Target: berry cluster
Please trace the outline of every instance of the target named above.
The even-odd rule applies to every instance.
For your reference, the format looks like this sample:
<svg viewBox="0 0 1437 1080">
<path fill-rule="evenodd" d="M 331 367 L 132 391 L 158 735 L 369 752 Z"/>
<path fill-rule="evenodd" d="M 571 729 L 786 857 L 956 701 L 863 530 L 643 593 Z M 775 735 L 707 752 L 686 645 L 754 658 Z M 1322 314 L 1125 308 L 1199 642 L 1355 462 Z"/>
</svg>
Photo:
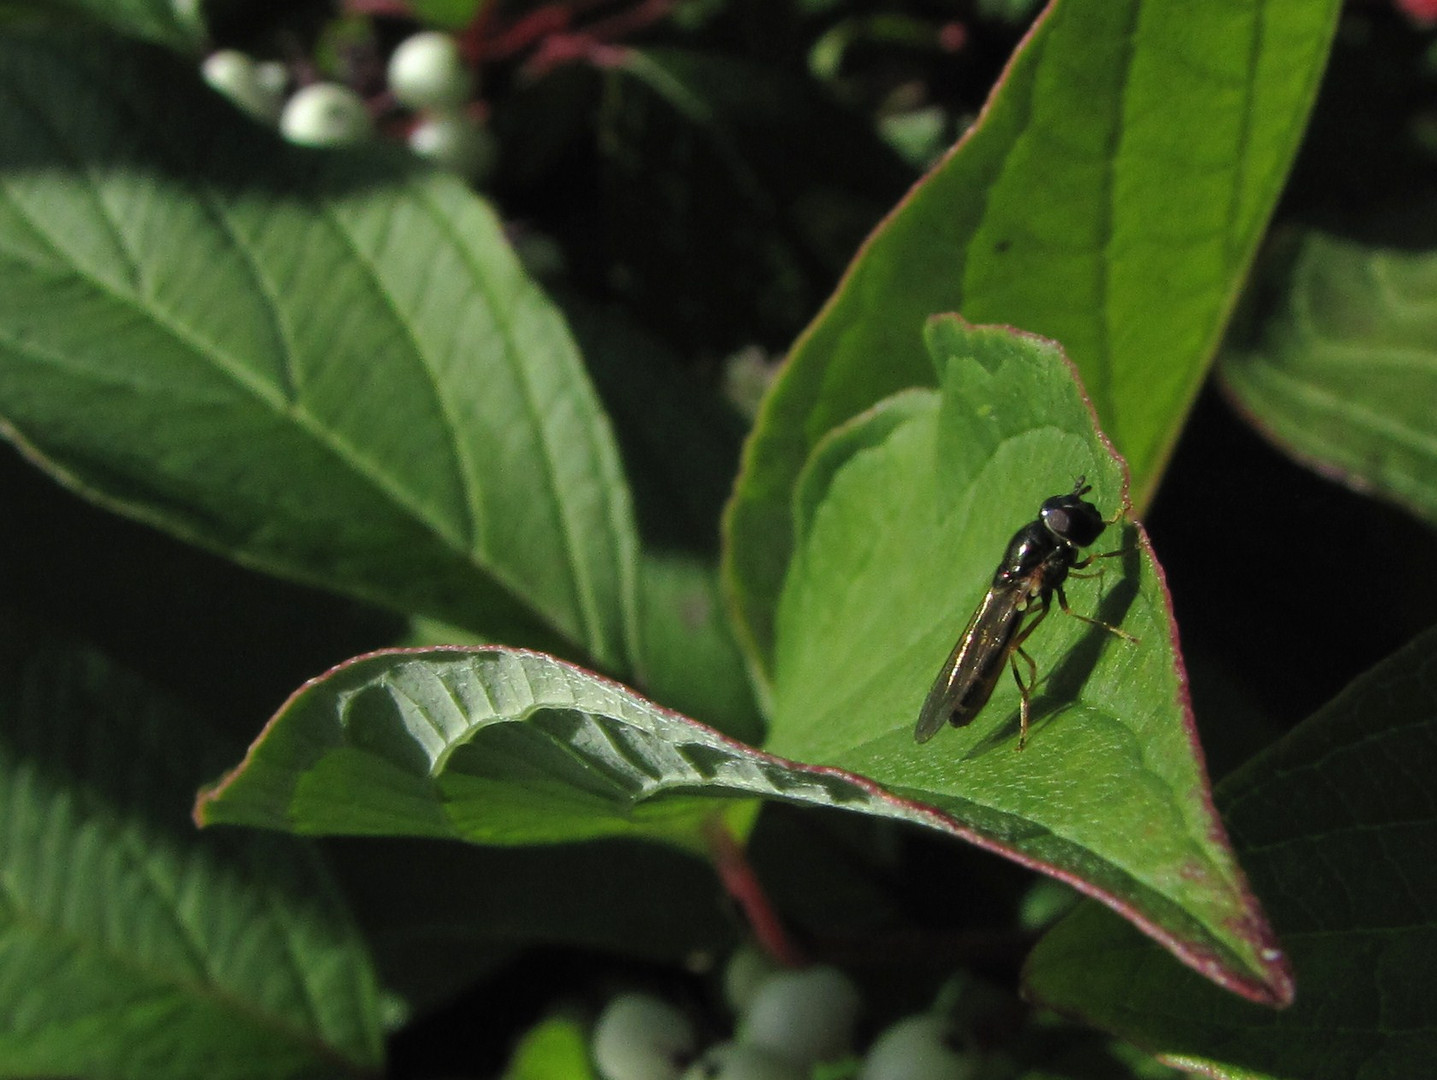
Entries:
<svg viewBox="0 0 1437 1080">
<path fill-rule="evenodd" d="M 724 996 L 736 1019 L 732 1038 L 701 1048 L 695 1025 L 680 1008 L 646 993 L 625 993 L 610 1000 L 594 1025 L 591 1047 L 594 1062 L 603 1080 L 807 1080 L 823 1067 L 824 1074 L 864 1080 L 969 1080 L 977 1071 L 977 1057 L 954 1046 L 954 1024 L 941 1010 L 910 1016 L 895 1022 L 874 1039 L 860 1057 L 855 1053 L 854 1036 L 863 998 L 852 980 L 839 969 L 822 964 L 800 969 L 782 969 L 758 950 L 747 946 L 735 952 L 724 973 Z"/>
<path fill-rule="evenodd" d="M 207 82 L 252 116 L 276 126 L 293 143 L 312 146 L 340 146 L 359 142 L 374 135 L 376 110 L 395 105 L 413 113 L 406 137 L 412 151 L 477 183 L 491 173 L 497 149 L 492 134 L 476 117 L 474 105 L 475 79 L 454 37 L 439 31 L 423 30 L 403 40 L 388 57 L 383 100 L 366 100 L 356 89 L 337 81 L 313 80 L 290 91 L 295 79 L 285 65 L 276 61 L 259 61 L 234 49 L 217 50 L 205 59 L 202 71 Z"/>
</svg>

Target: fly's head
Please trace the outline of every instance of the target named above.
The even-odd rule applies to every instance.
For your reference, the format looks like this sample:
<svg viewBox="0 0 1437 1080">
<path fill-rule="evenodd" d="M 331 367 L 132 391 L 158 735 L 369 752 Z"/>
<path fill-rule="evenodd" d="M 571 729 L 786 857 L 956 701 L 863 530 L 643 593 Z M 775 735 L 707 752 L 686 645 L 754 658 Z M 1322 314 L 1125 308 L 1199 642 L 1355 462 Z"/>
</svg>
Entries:
<svg viewBox="0 0 1437 1080">
<path fill-rule="evenodd" d="M 1094 504 L 1081 497 L 1092 489 L 1080 477 L 1071 493 L 1048 498 L 1042 503 L 1039 518 L 1048 531 L 1058 540 L 1073 547 L 1086 547 L 1095 542 L 1105 529 L 1107 523 Z"/>
</svg>

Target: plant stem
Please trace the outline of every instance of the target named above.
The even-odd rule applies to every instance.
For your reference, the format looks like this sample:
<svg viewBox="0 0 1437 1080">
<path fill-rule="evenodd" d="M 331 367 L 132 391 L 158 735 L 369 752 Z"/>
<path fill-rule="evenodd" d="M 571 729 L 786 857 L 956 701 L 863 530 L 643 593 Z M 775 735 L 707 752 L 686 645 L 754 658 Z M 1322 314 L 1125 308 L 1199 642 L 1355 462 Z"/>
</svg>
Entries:
<svg viewBox="0 0 1437 1080">
<path fill-rule="evenodd" d="M 716 817 L 707 822 L 705 833 L 714 867 L 727 892 L 740 906 L 760 946 L 786 967 L 802 967 L 806 962 L 805 958 L 786 930 L 747 858 L 743 848 L 723 821 Z"/>
</svg>

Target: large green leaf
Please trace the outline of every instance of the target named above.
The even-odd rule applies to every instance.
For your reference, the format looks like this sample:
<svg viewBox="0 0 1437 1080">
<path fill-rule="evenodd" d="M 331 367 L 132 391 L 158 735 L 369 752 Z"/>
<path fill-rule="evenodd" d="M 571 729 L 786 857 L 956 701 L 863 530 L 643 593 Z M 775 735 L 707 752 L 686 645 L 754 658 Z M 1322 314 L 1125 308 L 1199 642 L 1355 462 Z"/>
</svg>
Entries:
<svg viewBox="0 0 1437 1080">
<path fill-rule="evenodd" d="M 1437 632 L 1432 630 L 1368 673 L 1300 727 L 1219 785 L 1215 795 L 1236 844 L 1290 955 L 1299 989 L 1294 1006 L 1278 1014 L 1212 992 L 1095 905 L 1082 908 L 1052 930 L 1031 955 L 1026 978 L 1033 993 L 1050 1005 L 1117 1032 L 1173 1061 L 1214 1077 L 1299 1080 L 1401 1080 L 1430 1075 L 1437 1053 L 1433 1006 L 1437 996 L 1437 806 L 1432 780 L 1437 771 Z"/>
<path fill-rule="evenodd" d="M 517 641 L 553 645 L 622 672 L 633 664 L 636 544 L 628 499 L 610 431 L 559 313 L 520 270 L 492 212 L 461 185 L 375 149 L 340 153 L 291 148 L 247 121 L 162 53 L 88 38 L 5 38 L 0 44 L 0 413 L 5 431 L 62 482 L 107 505 L 255 567 Z"/>
<path fill-rule="evenodd" d="M 1221 370 L 1226 385 L 1256 425 L 1296 456 L 1360 489 L 1376 491 L 1437 523 L 1437 299 L 1437 254 L 1375 249 L 1313 233 L 1301 239 L 1273 286 L 1282 296 L 1252 341 L 1230 347 Z"/>
<path fill-rule="evenodd" d="M 1069 584 L 1074 611 L 1120 625 L 1141 640 L 1137 646 L 1056 611 L 1027 644 L 1044 680 L 1034 702 L 1037 723 L 1027 752 L 1013 753 L 1018 693 L 1006 671 L 987 711 L 972 725 L 917 746 L 912 732 L 924 696 L 989 583 L 1007 541 L 1048 496 L 1069 491 L 1077 474 L 1088 477 L 1097 506 L 1112 514 L 1124 504 L 1124 478 L 1059 350 L 1043 340 L 941 318 L 930 324 L 929 343 L 944 382 L 943 392 L 907 391 L 839 429 L 820 445 L 797 487 L 798 547 L 780 606 L 768 750 L 781 755 L 857 772 L 959 820 L 975 840 L 1079 882 L 1209 971 L 1239 971 L 1279 999 L 1281 979 L 1263 924 L 1214 817 L 1194 736 L 1163 582 L 1140 531 L 1127 526 L 1098 541 L 1103 550 L 1127 548 L 1126 556 L 1101 562 L 1102 580 Z"/>
<path fill-rule="evenodd" d="M 65 1075 L 156 1080 L 204 1077 L 239 1079 L 376 1075 L 382 1056 L 375 979 L 362 944 L 334 890 L 304 848 L 272 836 L 196 836 L 185 815 L 194 784 L 213 755 L 192 719 L 156 701 L 151 691 L 90 655 L 35 642 L 7 627 L 0 640 L 0 927 L 0 1073 L 8 1077 Z"/>
<path fill-rule="evenodd" d="M 913 391 L 838 434 L 807 475 L 806 536 L 784 606 L 770 748 L 785 757 L 760 752 L 546 655 L 497 648 L 389 652 L 355 660 L 301 689 L 272 721 L 240 767 L 200 798 L 198 818 L 307 833 L 407 834 L 511 845 L 629 834 L 700 848 L 706 823 L 739 797 L 775 799 L 908 821 L 968 839 L 1062 878 L 1105 900 L 1213 978 L 1256 999 L 1281 1000 L 1288 992 L 1283 968 L 1213 814 L 1176 664 L 1165 595 L 1152 556 L 1136 547 L 1111 567 L 1101 602 L 1092 583 L 1073 583 L 1075 609 L 1121 624 L 1144 639 L 1136 648 L 1061 614 L 1032 643 L 1045 675 L 1032 744 L 1024 755 L 1012 753 L 1015 693 L 1004 687 L 980 722 L 919 747 L 911 736 L 918 704 L 1013 529 L 1034 515 L 1039 498 L 1072 488 L 1073 473 L 1086 472 L 1104 509 L 1120 506 L 1122 478 L 1057 350 L 1047 343 L 943 319 L 931 333 L 950 386 L 942 403 L 932 391 Z M 963 392 L 992 406 L 977 412 Z"/>
<path fill-rule="evenodd" d="M 763 671 L 772 667 L 775 605 L 793 548 L 792 490 L 811 449 L 831 429 L 902 387 L 935 383 L 915 330 L 931 312 L 959 311 L 975 322 L 1005 323 L 1061 340 L 1081 372 L 1106 430 L 1131 464 L 1136 502 L 1145 505 L 1222 331 L 1231 304 L 1282 184 L 1313 98 L 1339 6 L 1336 0 L 1054 0 L 1013 60 L 975 127 L 871 236 L 826 307 L 797 343 L 753 433 L 727 521 L 726 578 L 746 643 Z"/>
</svg>

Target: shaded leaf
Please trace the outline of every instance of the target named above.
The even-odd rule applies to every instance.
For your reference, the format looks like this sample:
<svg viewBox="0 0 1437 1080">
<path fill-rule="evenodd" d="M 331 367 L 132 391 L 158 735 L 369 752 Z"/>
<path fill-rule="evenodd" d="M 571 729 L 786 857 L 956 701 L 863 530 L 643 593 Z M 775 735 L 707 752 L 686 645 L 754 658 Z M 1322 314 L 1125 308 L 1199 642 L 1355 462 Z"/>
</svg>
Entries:
<svg viewBox="0 0 1437 1080">
<path fill-rule="evenodd" d="M 339 153 L 292 148 L 247 121 L 162 53 L 81 37 L 0 39 L 0 176 L 0 413 L 6 433 L 63 482 L 97 501 L 251 566 L 514 640 L 563 647 L 617 671 L 632 663 L 636 544 L 627 496 L 611 434 L 559 314 L 521 271 L 490 210 L 459 184 L 376 149 Z"/>
<path fill-rule="evenodd" d="M 757 744 L 763 741 L 764 725 L 749 680 L 747 669 L 724 614 L 716 568 L 690 556 L 648 554 L 640 561 L 641 633 L 645 663 L 644 690 L 655 700 L 713 726 L 742 741 Z"/>
<path fill-rule="evenodd" d="M 1100 1042 L 1090 1036 L 1080 1040 L 1073 1039 L 1071 1048 L 1056 1053 L 1039 1068 L 1022 1071 L 1017 1080 L 1181 1080 L 1189 1075 L 1175 1071 L 1133 1047 L 1118 1040 Z M 1039 1021 L 1044 1034 L 1061 1037 L 1066 1025 L 1054 1024 L 1050 1013 Z"/>
<path fill-rule="evenodd" d="M 1296 1002 L 1281 1014 L 1246 1005 L 1192 978 L 1102 910 L 1086 905 L 1053 929 L 1029 958 L 1027 985 L 1045 1003 L 1114 1031 L 1175 1062 L 1217 1077 L 1400 1080 L 1428 1074 L 1437 1052 L 1431 1005 L 1437 996 L 1437 808 L 1431 780 L 1437 765 L 1437 632 L 1428 632 L 1357 681 L 1312 718 L 1220 784 L 1215 793 L 1228 827 L 1291 959 L 1297 982 Z"/>
<path fill-rule="evenodd" d="M 0 655 L 0 892 L 0 1070 L 7 1076 L 75 1075 L 122 1078 L 259 1078 L 373 1075 L 381 1061 L 377 990 L 366 952 L 334 890 L 305 849 L 271 836 L 197 836 L 184 816 L 190 790 L 212 757 L 193 720 L 158 702 L 148 689 L 92 656 L 40 643 L 7 627 Z"/>
<path fill-rule="evenodd" d="M 1266 0 L 1196 4 L 1164 0 L 1054 0 L 1016 54 L 975 127 L 870 237 L 827 306 L 799 340 L 755 428 L 727 520 L 726 582 L 741 624 L 741 640 L 766 675 L 773 662 L 775 605 L 793 548 L 791 490 L 812 449 L 830 430 L 902 387 L 935 384 L 916 329 L 933 312 L 959 311 L 975 322 L 1008 323 L 1061 341 L 1079 368 L 1106 430 L 1129 461 L 1138 505 L 1149 500 L 1285 177 L 1322 70 L 1339 6 L 1334 0 Z"/>
<path fill-rule="evenodd" d="M 605 155 L 603 219 L 625 301 L 643 310 L 645 321 L 688 350 L 727 351 L 758 341 L 768 347 L 788 339 L 820 303 L 862 237 L 912 182 L 915 174 L 878 137 L 871 120 L 840 107 L 822 86 L 781 69 L 699 51 L 655 47 L 627 50 L 609 75 L 599 143 Z"/>
<path fill-rule="evenodd" d="M 641 537 L 645 546 L 717 554 L 719 520 L 736 472 L 745 428 L 737 412 L 717 397 L 714 391 L 684 370 L 684 361 L 616 308 L 586 303 L 575 295 L 557 296 L 582 348 L 585 361 L 603 405 L 616 430 L 622 455 L 631 483 Z"/>
<path fill-rule="evenodd" d="M 105 24 L 122 33 L 187 52 L 195 52 L 205 40 L 206 28 L 200 0 L 22 0 L 5 6 L 23 12 L 34 13 L 54 22 L 57 27 L 72 26 L 78 17 Z"/>
<path fill-rule="evenodd" d="M 1243 410 L 1262 431 L 1296 457 L 1360 490 L 1373 490 L 1437 524 L 1437 334 L 1437 255 L 1376 249 L 1312 233 L 1299 242 L 1272 287 L 1282 299 L 1256 332 L 1255 340 L 1230 346 L 1221 370 L 1224 382 Z"/>
<path fill-rule="evenodd" d="M 436 1007 L 492 970 L 495 957 L 541 942 L 679 966 L 698 952 L 715 952 L 731 946 L 737 929 L 724 906 L 714 902 L 718 884 L 709 865 L 669 846 L 620 839 L 535 848 L 487 847 L 405 838 L 348 838 L 328 841 L 324 850 L 369 940 L 385 986 L 403 995 L 416 1012 Z"/>
<path fill-rule="evenodd" d="M 908 390 L 837 430 L 817 449 L 798 485 L 799 544 L 781 601 L 768 748 L 778 755 L 858 773 L 949 816 L 976 842 L 1048 871 L 1112 905 L 1210 976 L 1248 995 L 1281 999 L 1287 990 L 1263 923 L 1213 813 L 1186 697 L 1165 588 L 1140 528 L 1112 528 L 1091 551 L 1127 550 L 1123 557 L 1101 561 L 1101 579 L 1070 581 L 1067 592 L 1075 611 L 1121 627 L 1141 640 L 1137 646 L 1055 610 L 1026 646 L 1040 674 L 1030 747 L 1016 754 L 1018 694 L 1006 670 L 987 709 L 970 725 L 918 746 L 913 733 L 921 702 L 990 582 L 1008 540 L 1048 496 L 1072 490 L 1074 476 L 1087 476 L 1095 505 L 1111 516 L 1124 504 L 1124 477 L 1059 349 L 1043 340 L 945 318 L 930 322 L 929 344 L 944 381 L 943 393 Z"/>
<path fill-rule="evenodd" d="M 484 646 L 384 651 L 346 663 L 301 688 L 269 723 L 240 767 L 200 796 L 195 813 L 202 824 L 233 823 L 312 834 L 430 836 L 490 844 L 536 844 L 620 836 L 662 838 L 691 849 L 702 849 L 704 824 L 723 807 L 712 796 L 803 797 L 822 805 L 857 797 L 852 778 L 814 778 L 791 774 L 788 766 L 647 700 L 618 684 L 543 654 Z"/>
</svg>

